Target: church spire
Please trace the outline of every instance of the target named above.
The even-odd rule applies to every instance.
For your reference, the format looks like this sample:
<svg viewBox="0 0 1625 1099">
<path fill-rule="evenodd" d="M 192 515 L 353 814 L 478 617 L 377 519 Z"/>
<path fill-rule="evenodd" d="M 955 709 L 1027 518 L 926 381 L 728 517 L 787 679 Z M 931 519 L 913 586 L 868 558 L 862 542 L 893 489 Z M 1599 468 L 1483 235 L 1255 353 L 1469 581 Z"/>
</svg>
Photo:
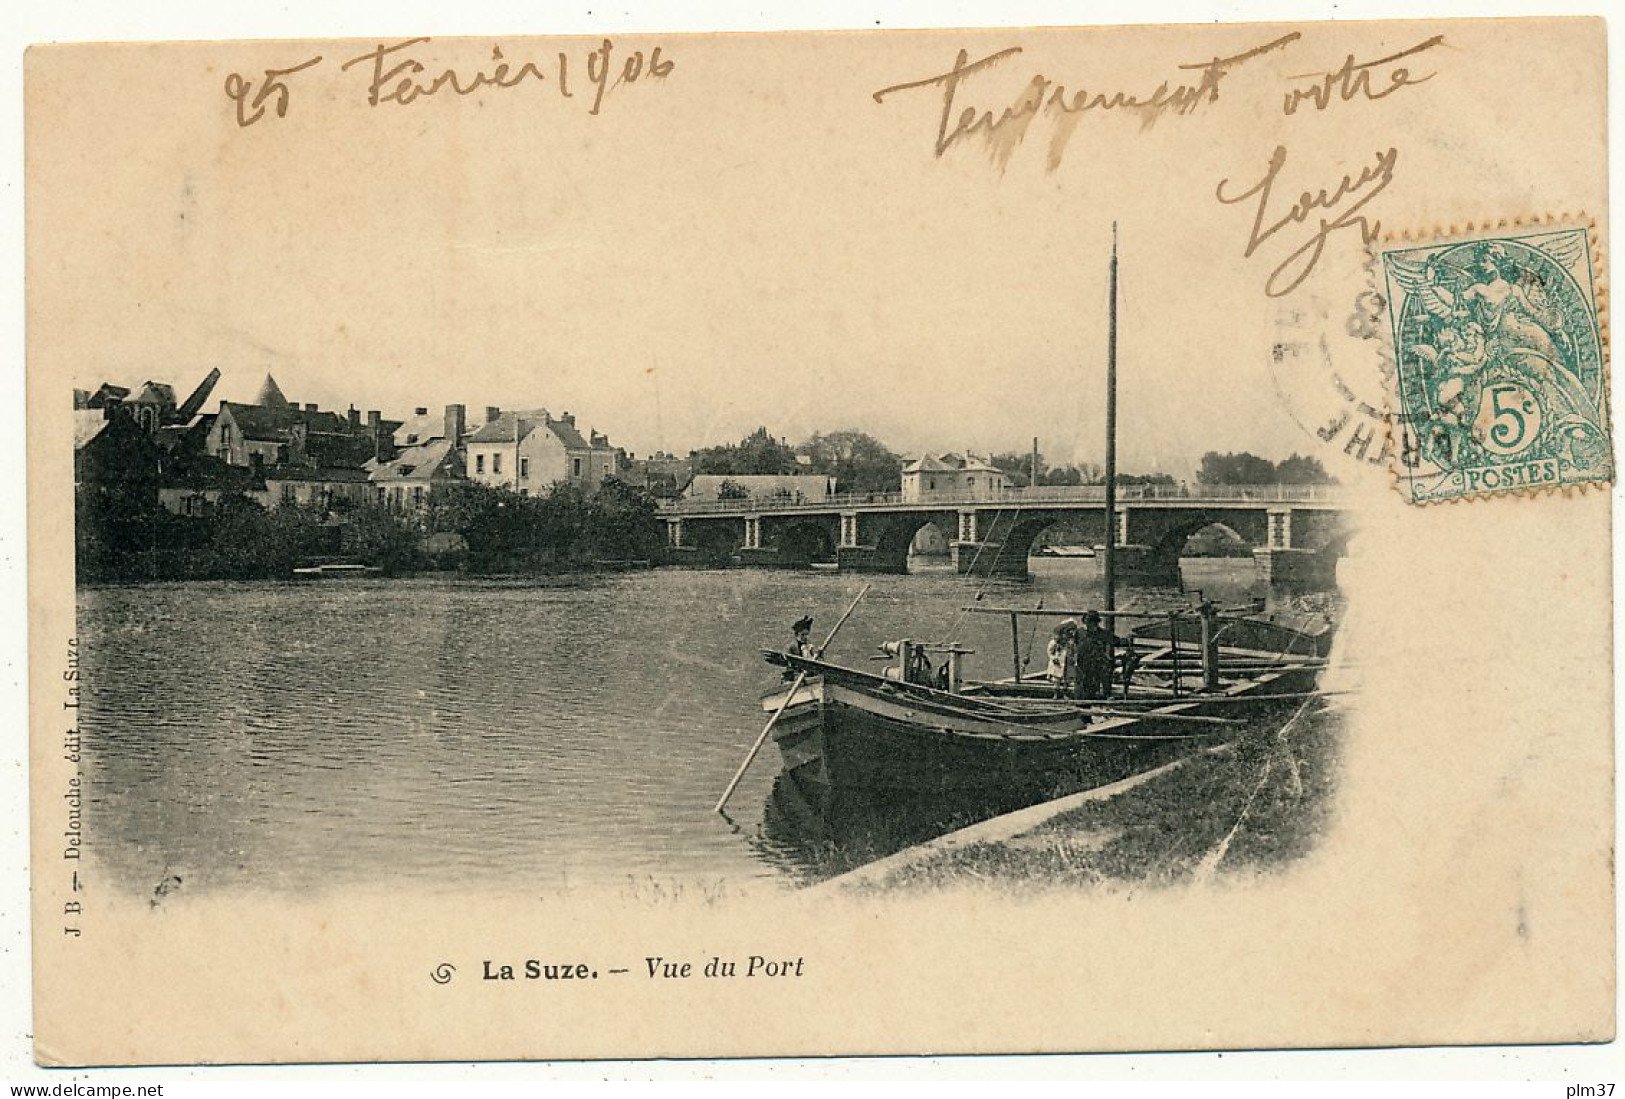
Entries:
<svg viewBox="0 0 1625 1099">
<path fill-rule="evenodd" d="M 255 402 L 259 406 L 270 408 L 285 409 L 289 407 L 288 402 L 271 374 L 267 373 Z"/>
</svg>

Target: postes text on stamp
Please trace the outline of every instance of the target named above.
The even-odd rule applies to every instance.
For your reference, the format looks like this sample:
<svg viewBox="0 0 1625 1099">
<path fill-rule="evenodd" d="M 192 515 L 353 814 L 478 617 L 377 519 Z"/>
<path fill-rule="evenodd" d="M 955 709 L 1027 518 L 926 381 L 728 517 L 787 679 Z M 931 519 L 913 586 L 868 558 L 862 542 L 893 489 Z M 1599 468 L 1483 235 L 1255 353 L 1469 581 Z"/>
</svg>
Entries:
<svg viewBox="0 0 1625 1099">
<path fill-rule="evenodd" d="M 1414 504 L 1479 496 L 1532 492 L 1612 480 L 1614 463 L 1608 422 L 1606 351 L 1600 323 L 1593 243 L 1589 229 L 1531 225 L 1506 227 L 1426 242 L 1386 242 L 1378 247 L 1392 337 L 1393 426 L 1400 435 L 1396 486 Z"/>
</svg>

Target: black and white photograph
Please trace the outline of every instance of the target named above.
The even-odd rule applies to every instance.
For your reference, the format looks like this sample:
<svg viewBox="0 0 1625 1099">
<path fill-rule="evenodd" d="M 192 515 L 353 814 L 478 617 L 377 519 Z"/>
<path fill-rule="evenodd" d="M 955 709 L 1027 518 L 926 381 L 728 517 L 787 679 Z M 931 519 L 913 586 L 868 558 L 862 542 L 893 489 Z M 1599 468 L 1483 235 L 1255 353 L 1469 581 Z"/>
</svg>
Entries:
<svg viewBox="0 0 1625 1099">
<path fill-rule="evenodd" d="M 1610 1040 L 1613 1034 L 1612 701 L 1603 24 L 1547 19 L 705 35 L 662 33 L 39 45 L 27 58 L 29 485 L 36 1058 L 45 1064 L 1085 1052 Z M 1456 478 L 1452 504 L 1398 492 L 1423 460 Z M 1584 360 L 1585 438 L 1572 434 L 1570 359 Z"/>
</svg>

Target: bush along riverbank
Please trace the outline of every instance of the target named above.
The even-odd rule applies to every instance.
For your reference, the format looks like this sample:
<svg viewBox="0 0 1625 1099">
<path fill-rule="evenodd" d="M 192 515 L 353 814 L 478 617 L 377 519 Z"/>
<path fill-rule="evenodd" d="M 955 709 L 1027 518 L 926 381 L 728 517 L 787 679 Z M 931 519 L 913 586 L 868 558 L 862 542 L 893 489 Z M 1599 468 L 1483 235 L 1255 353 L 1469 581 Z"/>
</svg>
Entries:
<svg viewBox="0 0 1625 1099">
<path fill-rule="evenodd" d="M 337 499 L 326 505 L 288 504 L 267 508 L 244 494 L 223 494 L 205 515 L 175 515 L 153 502 L 107 499 L 81 499 L 76 510 L 76 574 L 79 583 L 220 579 L 276 579 L 290 577 L 297 566 L 312 561 L 341 561 L 378 568 L 386 575 L 433 569 L 455 569 L 479 574 L 568 572 L 662 561 L 666 535 L 652 495 L 611 478 L 592 494 L 563 484 L 542 495 L 525 496 L 468 482 L 434 489 L 423 509 L 399 515 L 382 505 Z"/>
</svg>

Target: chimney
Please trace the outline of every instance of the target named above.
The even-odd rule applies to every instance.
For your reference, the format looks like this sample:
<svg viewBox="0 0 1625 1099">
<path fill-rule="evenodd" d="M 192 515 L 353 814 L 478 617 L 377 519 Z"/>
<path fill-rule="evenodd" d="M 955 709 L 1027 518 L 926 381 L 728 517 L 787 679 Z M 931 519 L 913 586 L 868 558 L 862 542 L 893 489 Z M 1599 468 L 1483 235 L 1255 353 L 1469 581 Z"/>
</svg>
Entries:
<svg viewBox="0 0 1625 1099">
<path fill-rule="evenodd" d="M 366 417 L 369 430 L 376 436 L 381 426 L 381 415 L 380 411 L 374 410 L 370 410 L 366 413 Z"/>
<path fill-rule="evenodd" d="M 575 426 L 575 418 L 573 414 L 567 411 L 566 411 L 560 416 L 560 421 L 571 426 Z"/>
<path fill-rule="evenodd" d="M 318 403 L 307 403 L 303 406 L 306 413 L 314 413 L 318 411 Z"/>
<path fill-rule="evenodd" d="M 428 415 L 428 407 L 416 407 L 414 410 L 414 415 L 420 417 Z"/>
<path fill-rule="evenodd" d="M 385 430 L 380 420 L 372 425 L 374 448 L 374 457 L 380 463 L 392 461 L 397 457 L 391 434 Z"/>
<path fill-rule="evenodd" d="M 353 431 L 359 428 L 360 420 L 360 412 L 353 404 L 349 406 L 347 413 L 347 418 L 349 426 Z"/>
<path fill-rule="evenodd" d="M 445 406 L 444 419 L 444 437 L 455 446 L 463 438 L 465 428 L 466 408 L 461 404 L 449 404 Z"/>
<path fill-rule="evenodd" d="M 496 406 L 485 406 L 484 415 L 484 422 L 488 424 L 494 422 L 500 417 L 501 409 Z"/>
</svg>

